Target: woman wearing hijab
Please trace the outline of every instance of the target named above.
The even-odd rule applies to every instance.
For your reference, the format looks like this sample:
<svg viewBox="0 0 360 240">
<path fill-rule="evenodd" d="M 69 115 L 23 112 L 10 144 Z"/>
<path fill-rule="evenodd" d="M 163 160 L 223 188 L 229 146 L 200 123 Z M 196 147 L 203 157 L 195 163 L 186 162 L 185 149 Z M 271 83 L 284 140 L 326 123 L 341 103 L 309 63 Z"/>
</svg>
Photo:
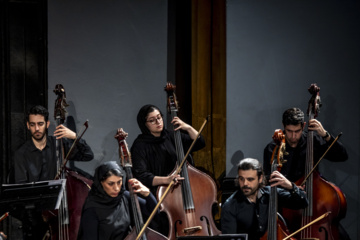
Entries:
<svg viewBox="0 0 360 240">
<path fill-rule="evenodd" d="M 133 226 L 129 192 L 123 187 L 123 179 L 125 179 L 123 172 L 119 165 L 114 161 L 102 163 L 95 171 L 94 181 L 83 207 L 78 238 L 82 240 L 100 240 L 123 239 L 129 234 L 131 225 Z M 144 221 L 149 216 L 156 205 L 156 199 L 147 187 L 144 186 L 141 182 L 136 179 L 129 179 L 129 181 L 134 190 L 134 192 L 138 194 L 142 213 L 144 217 Z"/>
<path fill-rule="evenodd" d="M 153 105 L 145 105 L 140 110 L 137 116 L 138 125 L 142 133 L 135 140 L 131 148 L 132 159 L 133 163 L 133 173 L 135 177 L 151 190 L 151 191 L 155 196 L 158 185 L 166 185 L 175 179 L 175 180 L 181 180 L 180 176 L 167 176 L 174 170 L 177 159 L 174 136 L 174 132 L 166 130 L 164 127 L 163 115 L 159 109 L 159 108 Z M 186 153 L 199 132 L 194 129 L 194 128 L 177 117 L 174 117 L 171 122 L 176 127 L 173 131 L 182 130 L 187 133 L 181 132 L 181 140 L 182 140 L 184 153 Z M 193 147 L 192 151 L 196 151 L 201 149 L 206 146 L 204 139 L 201 135 Z M 191 157 L 190 158 L 190 163 L 193 164 Z"/>
</svg>

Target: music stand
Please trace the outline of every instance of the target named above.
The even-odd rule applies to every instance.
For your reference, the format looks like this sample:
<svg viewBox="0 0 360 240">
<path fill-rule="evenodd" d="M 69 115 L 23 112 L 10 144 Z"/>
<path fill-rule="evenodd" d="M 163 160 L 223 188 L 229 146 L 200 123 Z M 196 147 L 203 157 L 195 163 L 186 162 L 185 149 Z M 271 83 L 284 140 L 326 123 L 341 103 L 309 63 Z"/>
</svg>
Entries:
<svg viewBox="0 0 360 240">
<path fill-rule="evenodd" d="M 3 184 L 1 189 L 0 198 L 0 214 L 6 212 L 10 212 L 11 216 L 21 215 L 24 210 L 51 210 L 58 209 L 65 189 L 66 179 L 60 179 L 58 180 L 53 180 L 37 182 L 21 184 Z"/>
</svg>

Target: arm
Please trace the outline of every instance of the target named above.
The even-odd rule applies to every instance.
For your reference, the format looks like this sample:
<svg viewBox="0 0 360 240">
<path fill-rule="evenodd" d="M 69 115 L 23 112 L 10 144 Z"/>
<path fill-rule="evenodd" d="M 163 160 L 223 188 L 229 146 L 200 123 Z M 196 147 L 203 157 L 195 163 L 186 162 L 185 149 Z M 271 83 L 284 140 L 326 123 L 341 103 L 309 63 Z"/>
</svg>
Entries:
<svg viewBox="0 0 360 240">
<path fill-rule="evenodd" d="M 286 208 L 293 209 L 302 209 L 307 207 L 308 205 L 308 200 L 304 191 L 297 186 L 293 183 L 292 184 L 292 188 L 290 189 L 277 188 L 279 199 L 279 205 Z"/>
<path fill-rule="evenodd" d="M 94 155 L 89 145 L 88 146 L 84 139 L 80 139 L 74 147 L 73 151 L 69 157 L 68 156 L 69 160 L 84 161 L 89 161 L 93 159 Z M 63 125 L 62 124 L 57 126 L 54 132 L 54 136 L 58 139 L 63 139 L 63 142 L 66 153 L 69 151 L 73 143 L 76 138 L 76 133 L 71 130 Z"/>
<path fill-rule="evenodd" d="M 89 145 L 88 146 L 86 142 L 84 139 L 80 139 L 77 143 L 69 157 L 68 158 L 69 160 L 80 161 L 89 161 L 93 159 L 94 157 L 94 155 Z M 74 141 L 64 138 L 63 141 L 65 152 L 68 153 Z"/>
<path fill-rule="evenodd" d="M 6 235 L 2 232 L 0 232 L 0 240 L 4 240 L 7 239 L 7 235 Z"/>
<path fill-rule="evenodd" d="M 314 142 L 314 146 L 318 151 L 316 152 L 317 158 L 314 159 L 314 161 L 318 161 L 322 155 L 327 149 L 335 139 L 332 135 L 325 130 L 321 123 L 317 119 L 313 119 L 309 121 L 308 131 L 315 131 L 316 133 L 316 139 Z M 329 150 L 327 154 L 326 154 L 324 158 L 334 162 L 342 162 L 347 160 L 348 159 L 348 155 L 346 150 L 344 146 L 338 140 Z"/>
<path fill-rule="evenodd" d="M 157 203 L 157 202 L 154 196 L 147 187 L 142 184 L 141 182 L 136 179 L 132 178 L 133 179 L 129 179 L 129 183 L 133 189 L 134 193 L 137 193 L 139 197 L 139 202 L 141 209 L 143 215 L 147 218 L 151 213 L 155 207 Z"/>
</svg>

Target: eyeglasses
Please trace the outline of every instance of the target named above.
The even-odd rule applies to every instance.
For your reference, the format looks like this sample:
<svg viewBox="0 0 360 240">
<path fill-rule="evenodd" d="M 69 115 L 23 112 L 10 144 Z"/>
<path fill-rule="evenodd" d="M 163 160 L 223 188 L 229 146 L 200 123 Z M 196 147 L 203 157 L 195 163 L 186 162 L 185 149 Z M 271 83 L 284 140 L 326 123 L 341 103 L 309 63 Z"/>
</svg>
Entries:
<svg viewBox="0 0 360 240">
<path fill-rule="evenodd" d="M 161 115 L 159 115 L 155 118 L 150 118 L 152 119 L 145 121 L 148 122 L 153 125 L 157 123 L 157 120 L 160 124 L 162 121 L 163 120 Z"/>
</svg>

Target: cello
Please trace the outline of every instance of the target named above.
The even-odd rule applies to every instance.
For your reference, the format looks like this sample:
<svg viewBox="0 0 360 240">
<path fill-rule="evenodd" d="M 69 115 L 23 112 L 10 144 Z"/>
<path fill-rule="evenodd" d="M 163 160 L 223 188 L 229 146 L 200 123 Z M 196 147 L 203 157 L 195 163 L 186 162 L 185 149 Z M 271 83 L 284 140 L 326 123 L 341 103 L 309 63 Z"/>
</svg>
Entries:
<svg viewBox="0 0 360 240">
<path fill-rule="evenodd" d="M 168 193 L 161 205 L 160 210 L 166 213 L 169 221 L 169 233 L 168 238 L 173 240 L 180 236 L 211 236 L 220 234 L 220 231 L 216 227 L 212 215 L 212 206 L 217 203 L 216 199 L 217 191 L 216 185 L 212 178 L 194 167 L 186 161 L 182 168 L 180 175 L 185 179 L 180 184 L 176 185 L 169 194 Z M 165 90 L 168 96 L 168 110 L 171 115 L 171 119 L 177 116 L 178 108 L 176 97 L 174 92 L 175 86 L 170 83 L 167 83 Z M 174 131 L 175 145 L 176 146 L 177 160 L 176 166 L 180 166 L 184 157 L 184 153 L 180 131 Z M 161 199 L 161 196 L 165 194 L 166 186 L 159 186 L 157 193 L 157 199 Z M 174 170 L 171 175 L 175 174 L 177 170 Z"/>
<path fill-rule="evenodd" d="M 267 231 L 263 237 L 261 237 L 261 240 L 269 240 L 282 239 L 288 236 L 288 231 L 285 226 L 283 222 L 278 219 L 278 201 L 277 186 L 271 188 L 269 203 Z M 271 173 L 274 171 L 280 171 L 282 164 L 286 162 L 284 159 L 284 155 L 286 154 L 285 149 L 285 136 L 281 129 L 276 129 L 272 138 L 276 144 L 272 154 L 271 161 Z M 289 238 L 293 240 L 295 238 Z"/>
<path fill-rule="evenodd" d="M 64 152 L 62 139 L 56 139 L 56 145 L 57 167 L 58 172 L 54 179 L 66 179 L 66 184 L 64 193 L 58 210 L 46 211 L 43 212 L 43 220 L 49 224 L 51 239 L 56 240 L 76 239 L 79 229 L 82 207 L 90 189 L 92 184 L 92 180 L 85 178 L 76 172 L 66 168 L 67 158 L 71 153 L 75 145 L 80 139 L 88 127 L 87 120 L 84 125 L 85 129 L 79 137 L 77 137 L 68 153 L 66 157 L 64 157 Z M 61 84 L 57 84 L 53 92 L 58 96 L 55 102 L 54 115 L 56 122 L 56 126 L 64 123 L 65 121 L 66 108 L 68 105 L 66 102 L 66 95 L 64 87 Z"/>
<path fill-rule="evenodd" d="M 302 226 L 307 225 L 312 221 L 327 212 L 332 212 L 326 218 L 313 224 L 300 233 L 295 236 L 299 239 L 306 239 L 335 240 L 339 239 L 339 232 L 338 225 L 340 220 L 345 217 L 347 205 L 345 196 L 337 186 L 323 179 L 317 170 L 313 171 L 314 164 L 313 157 L 313 131 L 309 131 L 307 137 L 307 145 L 305 169 L 305 176 L 309 176 L 308 177 L 305 183 L 305 190 L 309 203 L 308 207 L 302 211 L 295 211 L 287 209 L 283 209 L 283 215 L 288 221 L 290 231 L 294 231 L 298 229 Z M 316 84 L 312 84 L 308 90 L 312 96 L 309 101 L 307 112 L 309 120 L 317 118 L 321 104 L 320 97 L 320 89 Z M 298 185 L 302 185 L 303 179 L 302 178 L 295 182 Z"/>
<path fill-rule="evenodd" d="M 121 160 L 121 166 L 125 169 L 126 175 L 128 179 L 133 179 L 132 168 L 132 164 L 130 151 L 128 150 L 128 146 L 125 140 L 129 133 L 124 132 L 122 128 L 117 132 L 114 138 L 118 140 L 119 148 L 119 156 Z M 142 216 L 137 194 L 135 193 L 133 189 L 130 185 L 128 182 L 128 187 L 130 194 L 130 198 L 132 210 L 135 226 L 132 230 L 130 234 L 124 240 L 133 240 L 137 237 L 141 230 L 144 225 L 143 217 Z M 148 227 L 145 232 L 139 239 L 144 240 L 164 240 L 168 238 L 159 233 Z"/>
</svg>

